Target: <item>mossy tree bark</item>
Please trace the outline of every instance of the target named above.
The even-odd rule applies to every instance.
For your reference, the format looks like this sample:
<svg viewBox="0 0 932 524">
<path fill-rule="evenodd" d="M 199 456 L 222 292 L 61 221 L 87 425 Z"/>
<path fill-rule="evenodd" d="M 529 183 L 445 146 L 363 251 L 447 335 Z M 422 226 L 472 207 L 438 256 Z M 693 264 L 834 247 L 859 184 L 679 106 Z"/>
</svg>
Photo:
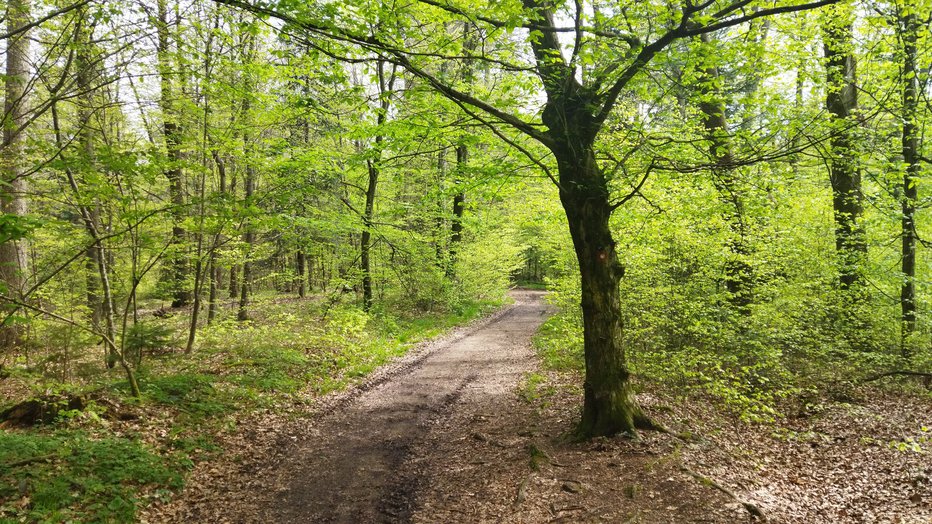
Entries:
<svg viewBox="0 0 932 524">
<path fill-rule="evenodd" d="M 594 92 L 582 86 L 558 52 L 559 46 L 555 33 L 545 31 L 534 47 L 538 68 L 548 98 L 541 118 L 547 129 L 544 141 L 557 162 L 559 191 L 580 269 L 581 300 L 584 328 L 585 373 L 583 414 L 578 427 L 578 435 L 583 438 L 629 432 L 650 425 L 634 398 L 622 340 L 622 321 L 620 311 L 619 284 L 624 272 L 609 225 L 613 209 L 607 180 L 595 157 L 594 144 L 602 123 L 598 110 L 601 106 Z M 528 1 L 529 6 L 536 7 L 544 25 L 553 26 L 553 11 Z"/>
<path fill-rule="evenodd" d="M 581 299 L 584 327 L 585 378 L 583 416 L 577 429 L 581 437 L 617 434 L 651 426 L 634 399 L 622 339 L 622 323 L 620 311 L 619 283 L 624 274 L 610 227 L 611 209 L 605 177 L 596 163 L 591 149 L 584 146 L 578 149 L 568 148 L 558 157 L 559 165 L 560 198 L 564 207 L 580 270 Z M 573 150 L 585 152 L 581 159 Z"/>
</svg>

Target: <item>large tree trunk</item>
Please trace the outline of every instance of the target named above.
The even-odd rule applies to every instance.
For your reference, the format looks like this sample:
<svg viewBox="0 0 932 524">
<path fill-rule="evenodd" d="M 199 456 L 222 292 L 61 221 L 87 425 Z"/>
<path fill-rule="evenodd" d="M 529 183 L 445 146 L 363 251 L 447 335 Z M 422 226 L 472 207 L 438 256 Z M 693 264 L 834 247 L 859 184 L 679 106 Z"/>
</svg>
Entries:
<svg viewBox="0 0 932 524">
<path fill-rule="evenodd" d="M 634 399 L 622 341 L 622 322 L 620 312 L 619 282 L 625 272 L 619 260 L 609 223 L 612 211 L 606 181 L 592 153 L 591 144 L 577 144 L 564 150 L 554 151 L 559 165 L 560 197 L 564 208 L 580 269 L 581 299 L 584 327 L 585 378 L 583 415 L 578 428 L 579 434 L 584 437 L 611 435 L 621 432 L 633 432 L 638 428 L 651 428 L 650 423 L 644 416 Z M 573 150 L 584 152 L 582 157 L 575 156 Z"/>
<path fill-rule="evenodd" d="M 8 38 L 6 53 L 5 99 L 2 132 L 3 141 L 0 153 L 0 209 L 5 214 L 24 216 L 28 210 L 25 195 L 26 184 L 23 175 L 23 136 L 28 117 L 25 104 L 29 60 L 28 56 L 29 32 L 25 31 Z M 27 268 L 27 247 L 25 239 L 12 239 L 0 244 L 0 281 L 5 288 L 2 292 L 13 298 L 21 301 Z M 12 33 L 27 25 L 30 19 L 30 2 L 26 0 L 10 0 L 7 5 L 6 22 L 7 31 Z M 24 332 L 22 325 L 9 324 L 0 326 L 0 349 L 17 346 L 21 343 Z"/>
<path fill-rule="evenodd" d="M 863 210 L 860 172 L 856 136 L 858 102 L 857 96 L 855 59 L 851 50 L 852 42 L 851 6 L 839 4 L 828 8 L 836 16 L 827 16 L 823 28 L 827 76 L 826 108 L 832 116 L 833 133 L 831 139 L 830 178 L 833 194 L 836 249 L 839 263 L 839 283 L 841 289 L 845 290 L 860 286 L 862 279 L 862 270 L 867 252 L 867 246 L 861 221 Z"/>
<path fill-rule="evenodd" d="M 650 429 L 652 425 L 642 412 L 634 398 L 622 340 L 622 321 L 620 311 L 619 283 L 624 274 L 610 227 L 612 208 L 607 180 L 596 159 L 593 148 L 598 127 L 587 107 L 590 103 L 577 81 L 567 74 L 558 90 L 548 90 L 548 102 L 543 114 L 543 122 L 548 127 L 549 145 L 558 166 L 560 199 L 564 209 L 580 270 L 581 306 L 583 316 L 585 371 L 583 414 L 577 430 L 580 437 L 606 436 L 624 432 L 633 433 L 639 428 Z"/>
<path fill-rule="evenodd" d="M 585 438 L 653 428 L 651 421 L 643 414 L 634 397 L 622 339 L 622 321 L 620 312 L 619 283 L 624 273 L 610 228 L 610 220 L 613 209 L 607 181 L 596 159 L 593 147 L 602 124 L 592 109 L 600 107 L 594 93 L 580 85 L 573 68 L 553 56 L 560 56 L 560 45 L 555 32 L 545 32 L 533 45 L 540 76 L 547 94 L 547 102 L 542 114 L 542 122 L 548 128 L 543 140 L 557 161 L 560 199 L 565 212 L 580 270 L 581 306 L 583 317 L 585 369 L 583 414 L 578 427 L 578 436 Z M 552 11 L 533 0 L 525 0 L 525 5 L 538 9 L 539 24 L 555 28 Z"/>
<path fill-rule="evenodd" d="M 915 11 L 911 11 L 900 19 L 901 40 L 903 45 L 902 94 L 903 103 L 902 148 L 903 159 L 906 165 L 903 181 L 902 220 L 902 267 L 903 279 L 901 287 L 901 352 L 904 359 L 911 360 L 914 342 L 909 339 L 916 330 L 916 291 L 915 286 L 916 264 L 916 246 L 915 214 L 918 195 L 917 183 L 920 173 L 920 160 L 921 154 L 917 121 L 919 85 L 919 73 L 917 63 L 917 44 L 919 24 Z"/>
<path fill-rule="evenodd" d="M 185 245 L 184 214 L 184 195 L 181 145 L 183 133 L 174 107 L 169 35 L 168 17 L 166 0 L 157 0 L 158 15 L 157 28 L 158 46 L 157 51 L 161 89 L 160 100 L 163 122 L 163 130 L 168 164 L 164 172 L 169 184 L 169 195 L 172 206 L 171 214 L 172 222 L 171 247 L 167 253 L 167 265 L 165 277 L 170 287 L 172 295 L 172 307 L 180 307 L 188 304 L 192 297 L 186 279 L 188 266 L 184 250 Z"/>
</svg>

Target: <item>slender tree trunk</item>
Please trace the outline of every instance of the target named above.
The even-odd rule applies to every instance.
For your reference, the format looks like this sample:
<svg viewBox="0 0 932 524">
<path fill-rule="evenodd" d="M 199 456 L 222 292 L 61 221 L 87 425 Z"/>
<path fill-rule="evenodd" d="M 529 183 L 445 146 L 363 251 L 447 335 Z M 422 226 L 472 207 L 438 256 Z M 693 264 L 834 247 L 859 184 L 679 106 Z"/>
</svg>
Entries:
<svg viewBox="0 0 932 524">
<path fill-rule="evenodd" d="M 296 255 L 297 283 L 297 293 L 300 298 L 304 298 L 306 295 L 306 256 L 303 251 L 299 250 Z"/>
<path fill-rule="evenodd" d="M 216 240 L 212 241 L 209 247 L 208 259 L 205 265 L 204 254 L 204 231 L 206 212 L 206 203 L 207 175 L 209 171 L 208 152 L 208 139 L 210 108 L 210 98 L 206 86 L 211 83 L 211 72 L 212 46 L 214 32 L 210 32 L 205 47 L 203 67 L 204 77 L 204 92 L 202 117 L 200 163 L 202 168 L 198 186 L 198 225 L 196 237 L 196 250 L 195 279 L 193 291 L 193 304 L 185 353 L 189 354 L 193 351 L 197 330 L 202 300 L 203 283 L 206 277 L 213 285 L 211 260 L 216 248 Z M 214 28 L 215 32 L 218 26 L 216 21 Z"/>
<path fill-rule="evenodd" d="M 238 297 L 240 292 L 239 279 L 239 265 L 234 263 L 230 265 L 229 272 L 229 298 L 234 299 Z"/>
<path fill-rule="evenodd" d="M 252 121 L 250 90 L 253 83 L 247 79 L 245 83 L 246 88 L 242 108 L 243 120 L 245 124 L 243 138 L 245 158 L 244 202 L 247 209 L 251 206 L 256 182 L 256 166 L 254 138 L 250 129 Z M 249 304 L 252 282 L 252 252 L 255 241 L 255 227 L 251 218 L 247 216 L 244 225 L 245 230 L 243 237 L 247 252 L 242 265 L 242 278 L 237 316 L 238 321 L 249 320 Z M 255 52 L 255 38 L 250 38 L 247 44 L 249 49 L 246 61 L 253 61 Z"/>
<path fill-rule="evenodd" d="M 468 161 L 468 149 L 465 144 L 461 144 L 456 147 L 457 170 L 458 176 L 455 182 L 457 189 L 452 201 L 453 214 L 450 227 L 450 240 L 448 250 L 448 256 L 446 273 L 447 277 L 452 279 L 455 275 L 458 250 L 461 244 L 463 227 L 462 222 L 464 212 L 466 197 L 463 188 L 463 181 L 460 177 L 466 168 Z"/>
<path fill-rule="evenodd" d="M 5 99 L 2 132 L 3 143 L 0 152 L 0 209 L 5 214 L 25 216 L 27 209 L 27 201 L 25 196 L 26 182 L 23 176 L 23 156 L 24 132 L 28 118 L 25 101 L 29 70 L 29 31 L 24 31 L 8 39 L 6 43 Z M 28 249 L 25 239 L 13 239 L 0 244 L 0 281 L 5 288 L 2 292 L 17 300 L 21 300 L 28 267 L 27 255 Z M 7 2 L 6 27 L 8 32 L 17 31 L 30 22 L 30 0 L 11 0 Z M 25 333 L 22 325 L 9 324 L 0 326 L 0 350 L 21 345 Z"/>
<path fill-rule="evenodd" d="M 77 101 L 77 119 L 80 124 L 79 140 L 86 165 L 93 166 L 95 154 L 94 131 L 92 124 L 95 94 L 92 84 L 94 73 L 94 65 L 90 56 L 92 36 L 92 29 L 87 27 L 85 23 L 86 10 L 82 9 L 77 32 L 75 72 L 76 76 L 76 86 L 81 94 Z M 101 285 L 98 268 L 100 264 L 97 248 L 93 245 L 87 248 L 85 255 L 85 273 L 87 306 L 91 314 L 91 325 L 99 331 L 102 327 L 104 302 L 101 296 Z M 86 204 L 90 218 L 94 224 L 100 224 L 100 209 L 94 198 L 94 203 Z M 79 184 L 86 185 L 85 173 L 79 170 Z"/>
<path fill-rule="evenodd" d="M 157 5 L 158 12 L 157 31 L 158 42 L 157 53 L 161 89 L 160 100 L 163 122 L 163 130 L 168 166 L 163 170 L 169 184 L 169 195 L 172 206 L 172 224 L 171 248 L 168 253 L 166 275 L 172 294 L 172 307 L 180 307 L 190 303 L 191 293 L 187 286 L 186 279 L 188 267 L 184 251 L 186 233 L 183 226 L 184 214 L 184 194 L 181 147 L 183 132 L 175 109 L 170 50 L 170 38 L 168 20 L 167 0 L 158 0 Z"/>
<path fill-rule="evenodd" d="M 379 94 L 379 107 L 376 120 L 379 131 L 375 138 L 374 148 L 376 152 L 376 159 L 368 161 L 368 180 L 363 220 L 363 231 L 360 237 L 360 264 L 362 273 L 363 305 L 365 311 L 369 311 L 373 302 L 371 266 L 371 232 L 374 215 L 374 205 L 377 192 L 378 179 L 380 172 L 380 161 L 383 138 L 381 134 L 381 127 L 385 124 L 390 104 L 390 96 L 395 78 L 395 69 L 391 73 L 390 78 L 386 78 L 385 69 L 385 62 L 380 60 L 377 64 L 377 70 Z"/>
<path fill-rule="evenodd" d="M 246 256 L 242 264 L 242 281 L 240 287 L 240 294 L 237 317 L 241 322 L 249 319 L 249 303 L 252 281 L 252 248 L 255 242 L 255 233 L 253 224 L 247 218 L 243 239 L 247 249 Z M 255 187 L 255 168 L 253 164 L 252 151 L 253 147 L 249 135 L 244 138 L 247 142 L 246 174 L 244 184 L 244 199 L 248 206 L 251 202 Z"/>
<path fill-rule="evenodd" d="M 839 261 L 839 274 L 840 288 L 845 290 L 860 286 L 862 279 L 862 269 L 867 253 L 867 246 L 861 220 L 863 212 L 860 169 L 859 165 L 856 134 L 858 109 L 855 60 L 852 50 L 852 16 L 849 12 L 851 5 L 837 4 L 829 7 L 830 13 L 823 24 L 824 46 L 826 59 L 827 83 L 826 107 L 833 119 L 833 134 L 831 139 L 830 178 L 833 194 L 836 250 Z"/>
<path fill-rule="evenodd" d="M 918 197 L 917 184 L 920 174 L 920 160 L 921 154 L 917 124 L 919 85 L 919 74 L 917 62 L 917 42 L 920 23 L 914 10 L 900 17 L 901 40 L 903 45 L 902 94 L 903 103 L 902 132 L 902 155 L 906 166 L 903 179 L 902 222 L 902 267 L 903 279 L 901 289 L 901 356 L 908 361 L 912 358 L 914 341 L 910 337 L 916 330 L 916 291 L 915 287 L 916 265 L 916 239 L 915 218 L 916 204 Z"/>
<path fill-rule="evenodd" d="M 797 113 L 801 112 L 803 106 L 805 81 L 805 68 L 806 60 L 801 58 L 796 68 L 794 107 Z M 799 161 L 800 157 L 799 153 L 793 153 L 789 158 L 793 173 L 795 179 L 799 174 Z M 794 129 L 793 132 L 794 134 L 791 141 L 791 146 L 794 150 L 798 148 L 800 143 L 798 130 Z"/>
<path fill-rule="evenodd" d="M 239 295 L 240 291 L 239 284 L 239 268 L 237 263 L 231 262 L 229 270 L 229 299 L 236 299 Z M 231 172 L 230 176 L 229 195 L 235 201 L 237 192 L 237 173 L 236 164 L 234 164 L 234 168 Z"/>
<path fill-rule="evenodd" d="M 216 317 L 217 311 L 217 296 L 222 274 L 217 262 L 217 247 L 220 243 L 221 237 L 219 232 L 214 241 L 214 245 L 211 250 L 208 261 L 210 280 L 209 289 L 208 308 L 207 325 L 211 324 Z M 219 181 L 218 188 L 220 194 L 225 193 L 226 181 L 226 167 L 225 163 L 217 150 L 212 150 L 211 155 L 217 168 Z"/>
<path fill-rule="evenodd" d="M 445 247 L 447 236 L 445 213 L 445 203 L 446 197 L 443 193 L 446 164 L 446 151 L 443 147 L 438 154 L 437 165 L 438 175 L 437 186 L 441 194 L 437 201 L 437 212 L 435 222 L 435 252 L 436 264 L 441 270 L 446 271 L 447 263 L 445 252 Z"/>
<path fill-rule="evenodd" d="M 100 291 L 100 285 L 97 268 L 99 264 L 97 260 L 97 250 L 92 246 L 85 249 L 85 272 L 86 294 L 86 305 L 91 314 L 91 325 L 96 329 L 101 328 L 102 314 L 102 301 Z M 93 219 L 97 220 L 96 215 Z"/>
<path fill-rule="evenodd" d="M 108 368 L 112 368 L 119 362 L 123 368 L 132 387 L 135 380 L 132 370 L 125 361 L 124 356 L 115 343 L 116 339 L 114 318 L 115 308 L 109 279 L 108 260 L 100 233 L 99 217 L 94 214 L 89 206 L 83 203 L 84 198 L 77 178 L 70 167 L 66 167 L 65 172 L 67 180 L 88 235 L 92 241 L 92 248 L 95 252 L 94 260 L 96 265 L 102 298 L 101 316 L 103 320 L 103 326 L 93 328 L 99 332 L 101 328 L 105 337 L 106 355 L 105 360 Z M 64 151 L 65 146 L 60 129 L 57 107 L 55 102 L 51 106 L 52 120 L 56 143 L 61 152 L 60 157 L 68 163 Z M 138 395 L 138 388 L 133 395 Z"/>
<path fill-rule="evenodd" d="M 206 321 L 208 325 L 212 324 L 216 317 L 217 311 L 217 294 L 220 275 L 216 263 L 216 255 L 215 250 L 211 253 L 208 262 L 209 285 L 208 290 L 208 312 Z"/>
<path fill-rule="evenodd" d="M 373 301 L 370 253 L 371 247 L 371 225 L 374 214 L 374 203 L 376 195 L 379 172 L 377 165 L 370 160 L 368 166 L 368 183 L 367 187 L 363 221 L 363 230 L 360 237 L 360 263 L 362 272 L 363 304 L 364 310 L 367 311 L 371 308 Z M 377 143 L 381 143 L 381 136 L 377 136 Z"/>
<path fill-rule="evenodd" d="M 703 69 L 700 89 L 702 96 L 699 106 L 703 116 L 703 124 L 709 143 L 709 151 L 714 164 L 713 173 L 714 184 L 721 199 L 728 207 L 724 218 L 730 230 L 728 245 L 731 254 L 725 265 L 725 284 L 729 294 L 729 301 L 742 313 L 749 314 L 753 290 L 753 271 L 746 259 L 749 255 L 747 226 L 743 192 L 733 154 L 731 140 L 728 129 L 725 104 L 722 94 L 714 87 L 720 80 L 718 67 L 709 66 Z M 703 34 L 700 39 L 707 46 L 710 42 L 708 35 Z"/>
</svg>

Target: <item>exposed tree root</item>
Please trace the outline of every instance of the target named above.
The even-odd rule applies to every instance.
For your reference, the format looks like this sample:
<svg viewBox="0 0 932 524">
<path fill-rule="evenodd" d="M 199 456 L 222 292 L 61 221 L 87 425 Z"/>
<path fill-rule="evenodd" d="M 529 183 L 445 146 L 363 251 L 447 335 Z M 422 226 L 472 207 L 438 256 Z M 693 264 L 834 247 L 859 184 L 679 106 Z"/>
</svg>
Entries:
<svg viewBox="0 0 932 524">
<path fill-rule="evenodd" d="M 0 464 L 0 469 L 10 469 L 27 465 L 37 462 L 48 461 L 60 455 L 54 453 L 50 454 L 32 457 L 4 464 Z"/>
<path fill-rule="evenodd" d="M 686 442 L 692 442 L 698 440 L 696 436 L 689 432 L 676 432 L 666 427 L 641 413 L 635 419 L 635 427 L 640 430 L 647 431 L 654 431 L 669 435 Z"/>
<path fill-rule="evenodd" d="M 681 465 L 680 469 L 702 483 L 716 489 L 742 505 L 752 516 L 760 519 L 766 523 L 767 519 L 761 508 L 750 502 L 741 499 L 731 490 L 710 478 L 700 474 L 690 469 L 684 465 Z"/>
<path fill-rule="evenodd" d="M 923 381 L 927 387 L 932 383 L 932 373 L 926 372 L 921 372 L 902 370 L 898 370 L 896 371 L 890 371 L 870 376 L 862 380 L 862 383 L 866 383 L 875 381 L 885 377 L 896 376 L 904 376 L 919 377 L 923 379 Z"/>
<path fill-rule="evenodd" d="M 656 431 L 669 434 L 671 433 L 669 430 L 649 417 L 639 410 L 639 411 L 634 417 L 634 425 L 636 429 L 647 431 Z"/>
<path fill-rule="evenodd" d="M 534 474 L 532 472 L 522 481 L 517 490 L 515 498 L 512 505 L 515 508 L 519 506 L 526 500 L 527 494 L 527 489 L 530 482 Z"/>
</svg>

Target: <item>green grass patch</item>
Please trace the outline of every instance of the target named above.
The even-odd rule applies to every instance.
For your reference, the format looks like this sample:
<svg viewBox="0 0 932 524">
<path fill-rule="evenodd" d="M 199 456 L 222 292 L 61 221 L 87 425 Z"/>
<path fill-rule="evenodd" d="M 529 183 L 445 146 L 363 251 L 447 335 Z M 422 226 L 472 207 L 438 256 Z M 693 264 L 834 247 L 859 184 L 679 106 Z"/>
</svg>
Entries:
<svg viewBox="0 0 932 524">
<path fill-rule="evenodd" d="M 184 462 L 170 456 L 162 456 L 138 442 L 122 438 L 95 439 L 80 431 L 62 431 L 48 435 L 29 432 L 0 431 L 0 517 L 6 521 L 52 522 L 107 522 L 120 523 L 133 521 L 143 491 L 147 489 L 178 489 L 183 483 Z"/>
<path fill-rule="evenodd" d="M 215 377 L 194 373 L 180 373 L 182 374 L 144 377 L 140 380 L 142 392 L 145 397 L 155 403 L 173 407 L 196 419 L 200 419 L 217 416 L 228 412 L 234 409 L 234 405 L 221 394 L 217 390 L 214 386 Z"/>
</svg>

